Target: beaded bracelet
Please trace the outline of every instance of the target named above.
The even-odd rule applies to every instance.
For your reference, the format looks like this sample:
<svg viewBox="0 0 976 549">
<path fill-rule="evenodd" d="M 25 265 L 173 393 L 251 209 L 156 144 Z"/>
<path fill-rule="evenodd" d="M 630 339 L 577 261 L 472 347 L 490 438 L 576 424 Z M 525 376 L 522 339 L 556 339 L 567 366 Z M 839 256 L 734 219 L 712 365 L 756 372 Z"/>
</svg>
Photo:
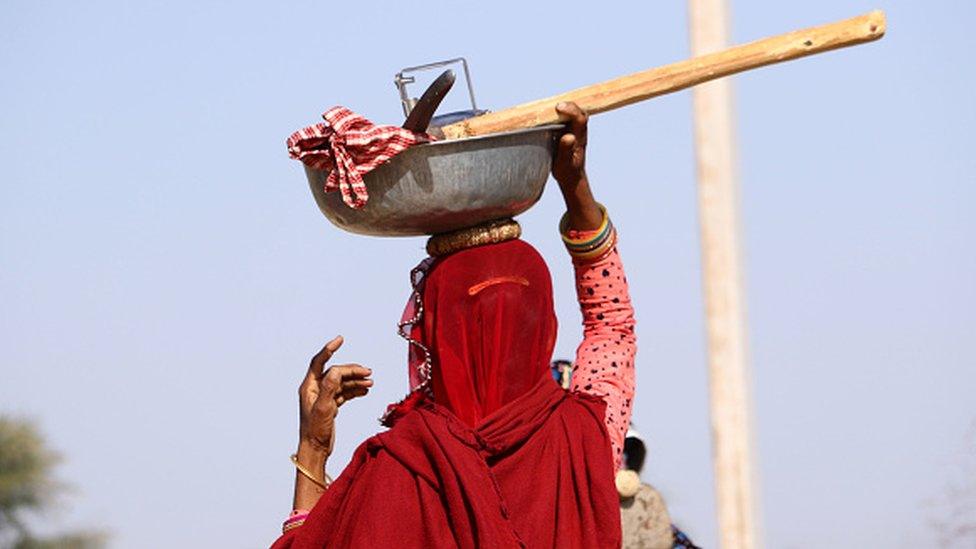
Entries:
<svg viewBox="0 0 976 549">
<path fill-rule="evenodd" d="M 571 255 L 576 259 L 584 261 L 591 261 L 600 259 L 609 254 L 616 245 L 617 234 L 604 205 L 598 204 L 603 216 L 600 226 L 594 231 L 584 231 L 588 235 L 583 238 L 575 238 L 568 235 L 568 213 L 564 214 L 559 224 L 559 228 L 563 242 Z"/>
</svg>

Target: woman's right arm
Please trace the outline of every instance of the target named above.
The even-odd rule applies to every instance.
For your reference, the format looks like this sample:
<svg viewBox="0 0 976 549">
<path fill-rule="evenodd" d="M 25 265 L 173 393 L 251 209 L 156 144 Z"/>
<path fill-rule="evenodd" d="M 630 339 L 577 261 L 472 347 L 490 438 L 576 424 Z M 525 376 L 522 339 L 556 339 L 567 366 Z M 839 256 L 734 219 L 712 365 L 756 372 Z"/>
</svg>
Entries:
<svg viewBox="0 0 976 549">
<path fill-rule="evenodd" d="M 636 342 L 634 313 L 621 260 L 615 246 L 605 255 L 595 260 L 574 259 L 578 303 L 582 314 L 584 337 L 578 348 L 572 378 L 572 389 L 603 398 L 606 405 L 605 423 L 611 443 L 615 468 L 620 468 L 624 441 L 632 413 L 632 405 L 635 392 L 635 366 Z"/>
<path fill-rule="evenodd" d="M 559 228 L 573 258 L 578 299 L 583 317 L 584 339 L 578 348 L 572 381 L 572 389 L 602 397 L 606 404 L 605 424 L 610 438 L 615 466 L 619 468 L 626 431 L 630 421 L 635 385 L 634 359 L 636 352 L 635 322 L 623 266 L 616 249 L 616 233 L 605 210 L 594 199 L 585 170 L 588 117 L 576 104 L 562 103 L 555 108 L 567 125 L 567 132 L 560 138 L 553 164 L 553 174 L 560 186 L 567 210 Z"/>
</svg>

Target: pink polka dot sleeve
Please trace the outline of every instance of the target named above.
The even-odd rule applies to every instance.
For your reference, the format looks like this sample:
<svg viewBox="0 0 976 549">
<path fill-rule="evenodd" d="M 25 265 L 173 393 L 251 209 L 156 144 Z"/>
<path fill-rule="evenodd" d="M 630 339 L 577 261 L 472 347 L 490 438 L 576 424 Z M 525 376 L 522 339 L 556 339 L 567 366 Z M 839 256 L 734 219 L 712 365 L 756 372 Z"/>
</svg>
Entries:
<svg viewBox="0 0 976 549">
<path fill-rule="evenodd" d="M 574 259 L 577 293 L 583 319 L 584 339 L 578 348 L 572 378 L 572 389 L 600 397 L 607 403 L 605 423 L 611 442 L 615 466 L 619 470 L 624 440 L 630 420 L 635 389 L 635 368 L 636 342 L 634 313 L 622 264 L 616 248 L 602 259 L 590 262 Z"/>
</svg>

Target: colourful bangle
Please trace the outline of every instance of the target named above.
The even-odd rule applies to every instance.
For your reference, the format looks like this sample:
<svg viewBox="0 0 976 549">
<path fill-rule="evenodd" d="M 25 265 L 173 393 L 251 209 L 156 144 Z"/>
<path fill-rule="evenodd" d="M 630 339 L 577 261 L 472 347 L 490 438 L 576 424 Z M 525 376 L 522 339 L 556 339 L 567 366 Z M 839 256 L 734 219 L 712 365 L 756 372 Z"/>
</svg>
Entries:
<svg viewBox="0 0 976 549">
<path fill-rule="evenodd" d="M 587 233 L 595 233 L 595 236 L 584 238 L 576 238 L 569 236 L 570 231 L 568 227 L 568 212 L 563 215 L 559 224 L 559 229 L 564 243 L 569 247 L 585 246 L 589 243 L 597 241 L 605 237 L 609 230 L 611 225 L 606 208 L 601 204 L 597 204 L 601 212 L 602 216 L 600 226 L 594 231 L 584 231 Z"/>
<path fill-rule="evenodd" d="M 613 251 L 617 244 L 618 237 L 616 231 L 612 229 L 606 239 L 596 247 L 591 250 L 583 252 L 570 252 L 574 260 L 586 263 L 600 260 L 606 257 Z"/>
<path fill-rule="evenodd" d="M 591 261 L 603 258 L 615 247 L 617 240 L 616 232 L 604 206 L 598 204 L 603 216 L 600 226 L 594 231 L 585 231 L 585 236 L 581 238 L 569 235 L 568 222 L 568 213 L 563 215 L 559 227 L 562 239 L 569 253 L 576 259 L 584 261 Z"/>
</svg>

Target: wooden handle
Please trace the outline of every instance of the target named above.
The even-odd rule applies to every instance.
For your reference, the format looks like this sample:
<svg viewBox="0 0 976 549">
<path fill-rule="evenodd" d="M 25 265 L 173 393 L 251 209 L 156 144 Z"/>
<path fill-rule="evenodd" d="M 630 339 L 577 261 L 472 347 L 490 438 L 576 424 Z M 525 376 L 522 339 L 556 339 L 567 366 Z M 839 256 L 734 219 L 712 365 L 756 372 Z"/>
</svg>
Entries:
<svg viewBox="0 0 976 549">
<path fill-rule="evenodd" d="M 550 124 L 560 122 L 554 106 L 564 101 L 575 102 L 590 114 L 597 114 L 661 95 L 678 91 L 705 82 L 751 69 L 876 40 L 884 36 L 886 25 L 884 12 L 879 10 L 842 21 L 770 37 L 717 52 L 636 73 L 554 96 L 465 120 L 441 128 L 448 140 Z"/>
</svg>

